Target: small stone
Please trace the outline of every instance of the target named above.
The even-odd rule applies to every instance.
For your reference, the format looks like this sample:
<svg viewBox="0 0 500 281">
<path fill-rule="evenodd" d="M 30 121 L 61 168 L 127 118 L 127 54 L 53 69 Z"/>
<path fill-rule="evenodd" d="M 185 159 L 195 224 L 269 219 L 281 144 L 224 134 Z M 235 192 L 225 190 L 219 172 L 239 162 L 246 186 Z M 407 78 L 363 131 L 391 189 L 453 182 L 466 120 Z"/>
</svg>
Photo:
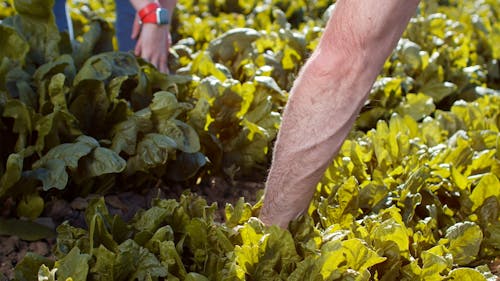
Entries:
<svg viewBox="0 0 500 281">
<path fill-rule="evenodd" d="M 114 195 L 108 195 L 110 196 L 106 196 L 105 201 L 111 206 L 117 209 L 126 210 L 128 209 L 128 206 L 122 202 L 118 196 Z"/>
<path fill-rule="evenodd" d="M 58 200 L 50 202 L 46 205 L 48 205 L 46 209 L 47 215 L 45 216 L 50 217 L 57 221 L 61 219 L 64 219 L 70 216 L 72 212 L 71 208 L 68 202 L 64 200 Z"/>
<path fill-rule="evenodd" d="M 44 256 L 48 255 L 50 251 L 49 249 L 49 245 L 45 242 L 41 241 L 31 242 L 28 248 L 29 250 L 38 254 Z"/>
<path fill-rule="evenodd" d="M 0 236 L 0 256 L 6 256 L 13 252 L 17 249 L 19 248 L 19 244 L 20 240 L 17 236 L 12 236 L 6 237 L 2 236 L 1 238 Z"/>
<path fill-rule="evenodd" d="M 72 201 L 70 205 L 72 209 L 77 210 L 84 210 L 87 208 L 88 204 L 87 200 L 81 197 L 77 197 Z"/>
<path fill-rule="evenodd" d="M 57 229 L 56 228 L 56 225 L 52 219 L 53 218 L 47 217 L 39 217 L 33 221 L 39 224 L 47 227 L 53 230 Z"/>
</svg>

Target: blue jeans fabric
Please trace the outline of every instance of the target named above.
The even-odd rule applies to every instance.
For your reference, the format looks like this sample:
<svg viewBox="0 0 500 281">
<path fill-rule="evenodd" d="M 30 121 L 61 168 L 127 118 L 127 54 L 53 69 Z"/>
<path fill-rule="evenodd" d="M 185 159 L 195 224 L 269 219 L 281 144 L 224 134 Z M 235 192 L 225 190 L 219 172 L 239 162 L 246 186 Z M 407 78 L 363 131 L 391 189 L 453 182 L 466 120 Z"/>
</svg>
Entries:
<svg viewBox="0 0 500 281">
<path fill-rule="evenodd" d="M 130 51 L 135 49 L 136 40 L 131 39 L 131 34 L 136 12 L 129 0 L 115 0 L 116 19 L 115 26 L 115 32 L 118 43 L 118 47 L 120 51 Z M 66 9 L 66 0 L 55 0 L 55 4 L 53 10 L 55 17 L 56 23 L 60 31 L 68 31 L 72 40 L 73 34 L 71 20 L 68 16 Z"/>
<path fill-rule="evenodd" d="M 115 26 L 115 31 L 118 42 L 119 50 L 122 51 L 127 51 L 134 50 L 136 44 L 136 40 L 131 39 L 131 34 L 133 25 L 135 18 L 136 12 L 129 0 L 115 0 L 116 19 Z"/>
<path fill-rule="evenodd" d="M 68 27 L 68 22 L 66 10 L 66 0 L 55 0 L 55 3 L 53 9 L 54 14 L 56 23 L 58 27 L 61 32 L 63 31 L 70 32 L 69 25 Z"/>
</svg>

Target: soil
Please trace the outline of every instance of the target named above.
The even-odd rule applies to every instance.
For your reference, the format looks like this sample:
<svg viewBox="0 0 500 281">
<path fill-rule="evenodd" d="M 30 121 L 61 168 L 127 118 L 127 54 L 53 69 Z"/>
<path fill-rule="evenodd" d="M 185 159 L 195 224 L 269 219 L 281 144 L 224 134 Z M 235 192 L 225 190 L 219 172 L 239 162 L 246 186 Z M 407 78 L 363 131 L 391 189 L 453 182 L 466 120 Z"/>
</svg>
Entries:
<svg viewBox="0 0 500 281">
<path fill-rule="evenodd" d="M 160 182 L 155 187 L 142 191 L 130 191 L 112 194 L 104 196 L 110 214 L 118 214 L 128 222 L 139 209 L 148 209 L 153 198 L 177 199 L 187 190 L 180 185 L 167 186 Z M 208 203 L 217 202 L 219 209 L 216 215 L 217 220 L 224 222 L 224 208 L 226 203 L 235 204 L 240 197 L 244 197 L 246 202 L 255 203 L 264 187 L 264 183 L 248 182 L 244 181 L 229 183 L 221 178 L 212 178 L 207 185 L 192 188 L 191 192 L 200 195 L 206 199 Z M 0 281 L 14 279 L 14 268 L 23 258 L 27 252 L 33 252 L 51 259 L 55 259 L 51 251 L 56 242 L 55 238 L 31 242 L 22 240 L 15 236 L 0 236 Z M 84 212 L 89 200 L 101 195 L 92 194 L 84 198 L 78 197 L 70 202 L 59 199 L 55 199 L 47 203 L 43 215 L 36 221 L 55 230 L 58 225 L 65 221 L 76 227 L 87 228 L 84 218 Z M 0 211 L 0 217 L 12 217 L 12 202 L 6 201 Z"/>
<path fill-rule="evenodd" d="M 185 190 L 181 185 L 168 186 L 158 183 L 156 187 L 140 192 L 128 191 L 104 196 L 110 214 L 117 214 L 123 217 L 126 221 L 131 219 L 138 210 L 149 208 L 153 198 L 178 199 Z M 219 208 L 217 216 L 218 221 L 224 222 L 224 208 L 226 203 L 235 204 L 240 197 L 244 197 L 246 202 L 255 203 L 264 188 L 264 184 L 260 182 L 235 182 L 231 184 L 220 178 L 212 178 L 208 185 L 191 189 L 193 193 L 200 195 L 206 199 L 208 203 L 217 202 Z M 52 249 L 56 243 L 56 239 L 47 239 L 31 242 L 22 240 L 15 236 L 0 236 L 0 281 L 13 279 L 15 266 L 23 259 L 27 252 L 33 252 L 51 259 L 55 259 L 52 253 Z M 54 228 L 64 221 L 68 221 L 72 226 L 86 228 L 84 217 L 84 212 L 89 200 L 101 196 L 93 194 L 84 198 L 78 197 L 70 202 L 59 199 L 54 200 L 46 204 L 45 210 L 38 222 Z M 495 276 L 500 281 L 500 257 L 488 265 Z M 5 217 L 9 215 L 9 202 L 4 202 L 4 207 L 0 212 L 0 217 Z"/>
</svg>

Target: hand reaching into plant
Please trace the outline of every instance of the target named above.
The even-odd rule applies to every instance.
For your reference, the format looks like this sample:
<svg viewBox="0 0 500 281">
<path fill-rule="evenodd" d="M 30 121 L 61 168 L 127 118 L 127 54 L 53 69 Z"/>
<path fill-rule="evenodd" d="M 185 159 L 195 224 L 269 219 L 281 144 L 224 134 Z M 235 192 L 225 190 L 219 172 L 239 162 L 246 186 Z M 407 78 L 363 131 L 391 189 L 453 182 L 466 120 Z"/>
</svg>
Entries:
<svg viewBox="0 0 500 281">
<path fill-rule="evenodd" d="M 171 43 L 170 22 L 177 0 L 163 0 L 156 2 L 152 2 L 145 0 L 130 0 L 138 14 L 145 10 L 150 3 L 157 3 L 158 7 L 166 9 L 168 23 L 159 24 L 155 22 L 142 22 L 141 25 L 139 15 L 136 16 L 132 30 L 131 38 L 137 40 L 137 41 L 134 51 L 137 56 L 141 57 L 151 63 L 162 72 L 168 73 L 168 66 L 167 66 L 169 50 Z M 156 12 L 153 8 L 144 13 L 148 15 L 153 14 L 153 18 L 156 20 Z"/>
<path fill-rule="evenodd" d="M 289 222 L 307 210 L 316 186 L 332 159 L 336 155 L 367 98 L 371 87 L 388 56 L 400 38 L 408 22 L 418 6 L 419 0 L 338 0 L 318 47 L 303 68 L 294 85 L 284 113 L 281 127 L 274 150 L 273 161 L 267 181 L 264 202 L 260 217 L 264 223 L 287 227 Z"/>
<path fill-rule="evenodd" d="M 153 64 L 156 68 L 162 72 L 167 73 L 169 72 L 167 64 L 168 53 L 171 43 L 171 36 L 170 34 L 169 25 L 146 24 L 140 25 L 138 17 L 136 17 L 131 37 L 135 40 L 137 40 L 136 46 L 134 51 L 135 55 L 140 57 Z"/>
</svg>

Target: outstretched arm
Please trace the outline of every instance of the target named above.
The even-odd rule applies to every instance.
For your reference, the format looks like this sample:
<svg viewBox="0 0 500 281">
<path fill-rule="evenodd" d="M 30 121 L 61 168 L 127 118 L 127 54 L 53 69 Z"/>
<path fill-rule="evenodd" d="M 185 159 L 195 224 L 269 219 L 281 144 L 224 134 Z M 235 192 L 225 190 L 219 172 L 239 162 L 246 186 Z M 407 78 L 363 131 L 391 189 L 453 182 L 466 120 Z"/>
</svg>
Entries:
<svg viewBox="0 0 500 281">
<path fill-rule="evenodd" d="M 367 97 L 372 86 L 385 61 L 399 40 L 411 17 L 415 12 L 420 0 L 338 0 L 318 46 L 301 71 L 292 88 L 289 100 L 284 112 L 282 124 L 274 150 L 273 160 L 266 184 L 264 203 L 260 216 L 264 223 L 287 227 L 289 222 L 307 210 L 317 184 L 346 137 Z"/>
</svg>

